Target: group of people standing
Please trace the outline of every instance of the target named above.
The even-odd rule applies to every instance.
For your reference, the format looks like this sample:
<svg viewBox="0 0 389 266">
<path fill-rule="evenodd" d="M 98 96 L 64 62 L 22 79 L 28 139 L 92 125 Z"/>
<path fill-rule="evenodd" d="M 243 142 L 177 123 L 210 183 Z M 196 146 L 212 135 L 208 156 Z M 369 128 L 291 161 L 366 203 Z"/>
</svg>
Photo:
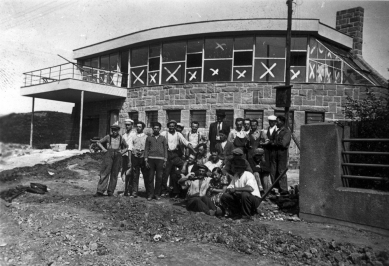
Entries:
<svg viewBox="0 0 389 266">
<path fill-rule="evenodd" d="M 167 124 L 168 130 L 160 133 L 162 126 L 158 121 L 152 125 L 153 134 L 149 135 L 144 133 L 145 125 L 141 120 L 135 123 L 130 119 L 125 119 L 125 133 L 120 136 L 118 123 L 111 126 L 112 133 L 101 139 L 97 144 L 106 152 L 95 197 L 105 196 L 103 192 L 107 191 L 108 196 L 113 196 L 119 173 L 124 177 L 125 185 L 124 196 L 137 197 L 138 193 L 140 171 L 142 173 L 145 184 L 147 200 L 158 200 L 162 197 L 186 197 L 187 201 L 186 205 L 188 210 L 192 211 L 203 212 L 210 215 L 226 215 L 248 217 L 254 215 L 260 203 L 261 193 L 268 191 L 275 180 L 287 167 L 288 151 L 291 138 L 291 132 L 285 125 L 285 116 L 268 116 L 269 127 L 262 130 L 258 128 L 258 120 L 236 118 L 234 130 L 225 121 L 225 113 L 220 112 L 216 115 L 218 120 L 210 125 L 208 136 L 199 131 L 199 123 L 195 121 L 191 122 L 191 127 L 188 132 L 184 132 L 184 126 L 171 119 Z M 287 179 L 286 173 L 276 185 L 280 194 L 288 193 Z"/>
</svg>

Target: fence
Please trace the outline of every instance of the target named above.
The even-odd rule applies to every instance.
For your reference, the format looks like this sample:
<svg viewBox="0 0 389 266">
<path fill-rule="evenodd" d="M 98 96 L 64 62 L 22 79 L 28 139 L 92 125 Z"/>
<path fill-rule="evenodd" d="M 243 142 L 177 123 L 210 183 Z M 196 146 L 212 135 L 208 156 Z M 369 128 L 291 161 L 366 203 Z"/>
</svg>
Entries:
<svg viewBox="0 0 389 266">
<path fill-rule="evenodd" d="M 32 86 L 46 83 L 57 82 L 61 80 L 68 79 L 72 79 L 83 80 L 83 81 L 119 87 L 127 87 L 127 80 L 128 74 L 126 73 L 115 71 L 110 71 L 86 66 L 82 66 L 77 64 L 71 63 L 67 63 L 59 65 L 24 73 L 24 87 Z"/>
</svg>

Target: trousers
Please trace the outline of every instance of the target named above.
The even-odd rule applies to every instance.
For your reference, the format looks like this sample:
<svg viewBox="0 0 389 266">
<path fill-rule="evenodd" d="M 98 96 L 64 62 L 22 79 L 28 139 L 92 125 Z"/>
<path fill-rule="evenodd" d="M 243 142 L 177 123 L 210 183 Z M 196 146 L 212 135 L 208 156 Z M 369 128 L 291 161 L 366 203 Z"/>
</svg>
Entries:
<svg viewBox="0 0 389 266">
<path fill-rule="evenodd" d="M 97 193 L 104 193 L 106 190 L 108 195 L 113 195 L 114 191 L 116 188 L 118 175 L 119 173 L 122 161 L 122 155 L 119 151 L 109 150 L 104 154 L 104 157 L 102 167 L 100 173 L 100 177 L 97 188 Z"/>
<path fill-rule="evenodd" d="M 288 160 L 288 149 L 279 149 L 275 151 L 275 163 L 276 167 L 275 171 L 275 178 L 276 178 L 287 168 Z M 282 178 L 281 178 L 279 182 L 276 186 L 279 190 L 280 194 L 282 192 L 286 192 L 288 191 L 288 187 L 287 176 L 285 173 Z"/>
<path fill-rule="evenodd" d="M 248 192 L 244 192 L 240 193 L 224 193 L 221 198 L 221 203 L 226 205 L 233 214 L 241 214 L 244 216 L 251 216 L 255 214 L 256 214 L 256 210 L 260 204 L 260 198 L 257 197 Z"/>
<path fill-rule="evenodd" d="M 132 154 L 131 157 L 132 170 L 131 173 L 129 180 L 129 193 L 132 194 L 136 194 L 138 193 L 140 172 L 142 172 L 143 177 L 144 179 L 144 183 L 146 190 L 146 195 L 147 193 L 147 180 L 149 177 L 149 170 L 146 166 L 144 157 L 137 157 Z"/>
<path fill-rule="evenodd" d="M 198 212 L 202 212 L 207 214 L 209 215 L 210 214 L 210 210 L 215 210 L 217 209 L 210 197 L 206 196 L 203 196 L 199 197 L 193 197 L 188 199 L 187 204 L 186 206 L 188 211 Z"/>
<path fill-rule="evenodd" d="M 151 198 L 155 196 L 159 197 L 161 193 L 162 179 L 163 171 L 163 167 L 164 161 L 160 159 L 156 159 L 148 158 L 148 163 L 150 167 L 149 171 L 149 175 L 147 181 L 146 189 L 148 198 Z M 154 179 L 155 181 L 155 186 L 154 183 Z"/>
<path fill-rule="evenodd" d="M 178 183 L 176 182 L 179 180 L 180 176 L 180 172 L 184 164 L 184 162 L 181 158 L 180 153 L 178 150 L 168 151 L 168 157 L 166 165 L 166 167 L 164 170 L 162 180 L 162 193 L 167 193 L 168 191 L 167 182 L 170 175 L 169 187 L 171 187 L 174 194 L 176 194 L 180 193 L 180 189 L 181 189 Z"/>
<path fill-rule="evenodd" d="M 264 192 L 267 192 L 270 187 L 271 187 L 272 183 L 270 176 L 270 173 L 264 171 L 260 173 L 258 172 L 254 172 L 254 176 L 257 182 L 259 190 L 260 191 L 264 190 Z"/>
</svg>

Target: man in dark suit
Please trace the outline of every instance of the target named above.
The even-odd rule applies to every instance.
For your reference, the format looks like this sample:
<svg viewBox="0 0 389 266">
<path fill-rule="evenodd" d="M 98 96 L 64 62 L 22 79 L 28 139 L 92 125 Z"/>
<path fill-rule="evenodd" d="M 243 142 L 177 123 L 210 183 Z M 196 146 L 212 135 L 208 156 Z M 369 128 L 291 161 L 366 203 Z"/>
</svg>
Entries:
<svg viewBox="0 0 389 266">
<path fill-rule="evenodd" d="M 221 131 L 225 132 L 227 136 L 229 135 L 230 131 L 230 125 L 229 125 L 225 122 L 224 121 L 226 114 L 222 111 L 220 111 L 216 113 L 217 118 L 216 122 L 212 123 L 211 124 L 209 130 L 210 150 L 210 152 L 215 151 L 215 147 L 217 142 L 220 142 L 220 138 L 219 133 Z"/>
<path fill-rule="evenodd" d="M 276 121 L 277 117 L 273 115 L 272 115 L 268 117 L 269 127 L 261 132 L 262 133 L 260 137 L 260 146 L 264 147 L 265 155 L 264 153 L 265 161 L 266 161 L 270 163 L 270 175 L 271 181 L 273 184 L 276 178 L 276 172 L 275 150 L 272 145 L 274 142 L 277 130 Z"/>
<path fill-rule="evenodd" d="M 227 137 L 226 132 L 222 131 L 219 131 L 220 141 L 221 142 L 217 142 L 215 146 L 215 151 L 217 151 L 219 155 L 219 157 L 223 162 L 223 166 L 225 162 L 225 161 L 232 158 L 233 157 L 232 152 L 234 148 L 234 146 L 231 142 L 227 140 Z"/>
<path fill-rule="evenodd" d="M 289 129 L 285 125 L 286 120 L 284 116 L 277 116 L 277 130 L 274 142 L 272 146 L 273 146 L 275 150 L 276 172 L 276 176 L 280 175 L 287 167 L 289 151 L 289 147 L 291 139 L 291 133 Z M 287 194 L 288 190 L 287 175 L 285 174 L 279 182 L 279 185 L 277 185 L 281 194 Z"/>
</svg>

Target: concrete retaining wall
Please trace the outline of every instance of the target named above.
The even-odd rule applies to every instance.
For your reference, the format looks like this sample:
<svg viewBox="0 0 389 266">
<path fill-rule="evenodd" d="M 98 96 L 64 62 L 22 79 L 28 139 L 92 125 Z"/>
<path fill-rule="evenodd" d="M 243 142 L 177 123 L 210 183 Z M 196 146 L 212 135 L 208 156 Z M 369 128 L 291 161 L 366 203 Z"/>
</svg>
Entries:
<svg viewBox="0 0 389 266">
<path fill-rule="evenodd" d="M 301 126 L 300 181 L 300 217 L 308 221 L 323 222 L 328 222 L 355 226 L 382 233 L 389 235 L 389 214 L 388 210 L 389 202 L 389 193 L 365 189 L 346 188 L 342 187 L 341 176 L 341 153 L 342 149 L 341 144 L 343 129 L 335 124 L 326 123 Z"/>
</svg>

